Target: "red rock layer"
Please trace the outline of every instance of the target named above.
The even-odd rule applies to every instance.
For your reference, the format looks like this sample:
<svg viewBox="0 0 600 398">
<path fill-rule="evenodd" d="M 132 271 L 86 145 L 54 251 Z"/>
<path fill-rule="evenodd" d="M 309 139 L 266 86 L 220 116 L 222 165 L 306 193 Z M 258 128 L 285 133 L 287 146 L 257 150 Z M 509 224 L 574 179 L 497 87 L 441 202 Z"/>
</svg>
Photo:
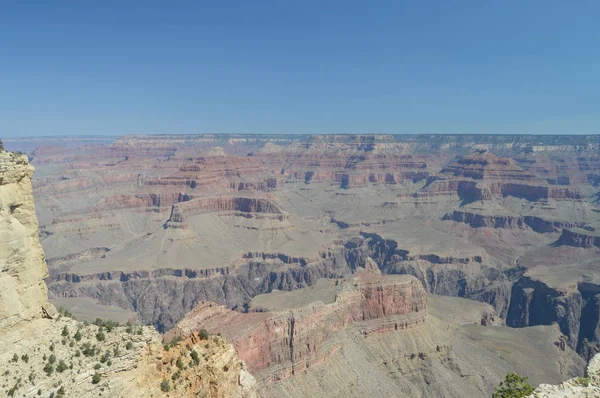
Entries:
<svg viewBox="0 0 600 398">
<path fill-rule="evenodd" d="M 277 313 L 256 313 L 242 314 L 214 304 L 205 302 L 189 313 L 167 336 L 186 335 L 204 328 L 214 333 L 222 333 L 232 341 L 240 358 L 246 362 L 251 373 L 263 380 L 277 380 L 291 376 L 325 360 L 338 348 L 332 338 L 335 333 L 350 327 L 357 328 L 366 336 L 371 333 L 394 332 L 425 322 L 427 312 L 426 295 L 422 285 L 416 278 L 409 276 L 394 276 L 366 275 L 356 280 L 343 283 L 336 296 L 335 302 L 328 304 L 317 302 L 305 307 Z"/>
</svg>

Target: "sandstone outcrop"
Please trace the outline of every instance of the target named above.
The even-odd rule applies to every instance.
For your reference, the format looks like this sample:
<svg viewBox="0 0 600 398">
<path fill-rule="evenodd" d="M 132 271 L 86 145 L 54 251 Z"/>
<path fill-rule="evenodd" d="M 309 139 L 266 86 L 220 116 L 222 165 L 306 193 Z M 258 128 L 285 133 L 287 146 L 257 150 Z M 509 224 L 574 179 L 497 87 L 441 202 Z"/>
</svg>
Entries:
<svg viewBox="0 0 600 398">
<path fill-rule="evenodd" d="M 572 188 L 552 186 L 517 165 L 514 159 L 499 157 L 487 151 L 476 151 L 470 155 L 462 157 L 443 168 L 439 174 L 428 178 L 426 186 L 414 196 L 423 197 L 456 195 L 465 203 L 477 201 L 488 201 L 495 198 L 512 197 L 534 201 L 552 199 L 563 199 L 578 200 L 583 198 L 583 194 Z"/>
<path fill-rule="evenodd" d="M 333 303 L 317 302 L 304 307 L 278 312 L 239 313 L 213 303 L 202 303 L 188 314 L 168 335 L 172 337 L 178 335 L 185 336 L 204 327 L 214 333 L 221 333 L 231 340 L 240 358 L 244 360 L 252 374 L 264 381 L 280 380 L 292 376 L 326 360 L 338 347 L 328 342 L 332 335 L 347 328 L 357 328 L 363 336 L 375 333 L 398 332 L 425 322 L 427 313 L 426 295 L 420 283 L 414 278 L 406 276 L 363 275 L 338 285 Z"/>
<path fill-rule="evenodd" d="M 26 156 L 0 151 L 0 287 L 0 335 L 19 323 L 33 320 L 52 313 L 53 309 L 47 300 L 47 289 L 43 280 L 48 274 L 43 251 L 38 239 L 38 224 L 35 211 L 31 181 L 34 169 L 29 163 Z"/>
</svg>

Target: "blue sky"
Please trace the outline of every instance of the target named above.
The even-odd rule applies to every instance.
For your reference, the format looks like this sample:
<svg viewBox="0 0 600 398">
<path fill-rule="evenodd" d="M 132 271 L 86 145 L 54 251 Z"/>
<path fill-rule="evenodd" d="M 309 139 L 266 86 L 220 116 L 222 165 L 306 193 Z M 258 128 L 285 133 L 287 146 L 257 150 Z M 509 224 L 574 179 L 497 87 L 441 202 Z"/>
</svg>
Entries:
<svg viewBox="0 0 600 398">
<path fill-rule="evenodd" d="M 511 0 L 367 1 L 258 0 L 232 1 L 0 1 L 0 137 L 23 135 L 234 132 L 247 133 L 600 133 L 600 1 Z"/>
</svg>

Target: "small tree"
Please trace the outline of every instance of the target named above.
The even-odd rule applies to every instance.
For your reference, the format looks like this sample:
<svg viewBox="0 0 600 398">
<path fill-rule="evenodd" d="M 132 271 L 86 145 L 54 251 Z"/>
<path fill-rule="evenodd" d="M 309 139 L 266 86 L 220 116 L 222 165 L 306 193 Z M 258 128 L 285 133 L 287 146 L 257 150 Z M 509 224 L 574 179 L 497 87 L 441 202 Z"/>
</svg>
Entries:
<svg viewBox="0 0 600 398">
<path fill-rule="evenodd" d="M 200 339 L 205 340 L 207 340 L 209 337 L 209 332 L 205 329 L 201 329 L 199 333 L 199 335 Z"/>
<path fill-rule="evenodd" d="M 192 350 L 190 354 L 191 357 L 195 364 L 198 365 L 200 362 L 199 356 L 197 352 L 194 350 Z"/>
<path fill-rule="evenodd" d="M 504 381 L 496 388 L 494 394 L 493 392 L 492 398 L 522 398 L 532 394 L 534 392 L 534 388 L 527 382 L 528 378 L 526 377 L 522 377 L 517 374 L 513 372 L 509 372 Z"/>
<path fill-rule="evenodd" d="M 52 373 L 54 369 L 52 364 L 47 362 L 43 369 L 46 374 L 48 375 L 52 374 Z"/>
<path fill-rule="evenodd" d="M 59 363 L 56 368 L 57 372 L 61 373 L 67 369 L 69 367 L 66 364 L 63 360 L 60 360 Z"/>
</svg>

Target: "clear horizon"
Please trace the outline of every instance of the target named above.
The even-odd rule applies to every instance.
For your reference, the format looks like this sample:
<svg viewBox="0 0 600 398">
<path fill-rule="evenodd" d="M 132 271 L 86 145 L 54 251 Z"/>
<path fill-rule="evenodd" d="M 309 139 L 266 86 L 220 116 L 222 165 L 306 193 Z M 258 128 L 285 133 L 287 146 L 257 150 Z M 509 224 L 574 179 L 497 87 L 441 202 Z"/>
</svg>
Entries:
<svg viewBox="0 0 600 398">
<path fill-rule="evenodd" d="M 254 2 L 183 2 L 172 6 L 158 1 L 85 3 L 70 2 L 59 5 L 14 3 L 4 5 L 0 21 L 0 46 L 3 50 L 0 89 L 0 138 L 72 135 L 187 134 L 498 134 L 597 135 L 600 131 L 600 53 L 595 50 L 600 39 L 600 28 L 595 20 L 600 11 L 600 3 L 585 0 L 572 5 L 558 0 L 521 2 L 439 1 L 413 2 L 400 1 L 352 2 L 283 2 L 269 0 Z"/>
</svg>

